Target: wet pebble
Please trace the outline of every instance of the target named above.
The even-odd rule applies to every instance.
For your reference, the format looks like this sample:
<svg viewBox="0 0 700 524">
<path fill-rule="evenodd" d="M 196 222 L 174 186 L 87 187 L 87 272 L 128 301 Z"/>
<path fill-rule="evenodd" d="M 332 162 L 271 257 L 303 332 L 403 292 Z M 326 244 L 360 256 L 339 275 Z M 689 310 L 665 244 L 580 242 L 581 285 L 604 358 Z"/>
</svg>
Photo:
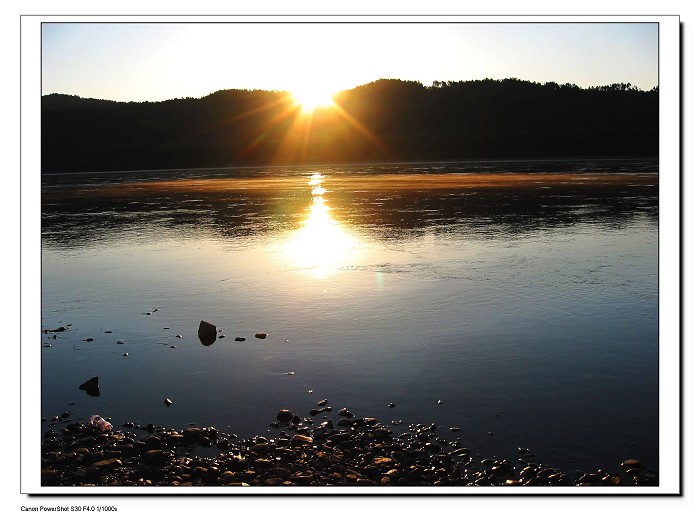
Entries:
<svg viewBox="0 0 700 524">
<path fill-rule="evenodd" d="M 267 333 L 263 332 L 257 332 L 254 336 L 259 339 L 263 339 L 267 338 Z"/>
<path fill-rule="evenodd" d="M 283 409 L 278 411 L 276 418 L 279 422 L 283 423 L 287 423 L 291 422 L 294 416 L 294 414 L 290 411 L 286 409 Z"/>
</svg>

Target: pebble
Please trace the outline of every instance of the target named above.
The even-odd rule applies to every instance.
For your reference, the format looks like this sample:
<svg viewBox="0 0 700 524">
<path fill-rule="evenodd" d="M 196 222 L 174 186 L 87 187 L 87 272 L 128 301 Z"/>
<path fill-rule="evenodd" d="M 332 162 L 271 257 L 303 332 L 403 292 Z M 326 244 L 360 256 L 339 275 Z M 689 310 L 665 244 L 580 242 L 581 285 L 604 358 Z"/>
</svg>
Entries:
<svg viewBox="0 0 700 524">
<path fill-rule="evenodd" d="M 267 333 L 261 332 L 257 332 L 254 336 L 259 339 L 264 339 L 267 337 Z"/>
<path fill-rule="evenodd" d="M 291 411 L 284 409 L 281 410 L 277 412 L 276 418 L 279 422 L 284 423 L 288 423 L 293 419 L 294 415 Z"/>
<path fill-rule="evenodd" d="M 388 405 L 388 407 L 393 408 L 395 407 L 395 403 L 391 402 Z"/>
<path fill-rule="evenodd" d="M 470 449 L 460 446 L 449 452 L 444 439 L 428 430 L 430 426 L 423 424 L 411 424 L 408 431 L 397 437 L 375 417 L 356 418 L 340 418 L 335 429 L 330 420 L 315 425 L 311 419 L 304 419 L 305 426 L 286 427 L 277 438 L 254 437 L 250 439 L 237 441 L 213 428 L 192 427 L 177 431 L 150 424 L 144 428 L 148 433 L 139 439 L 136 435 L 118 430 L 101 433 L 79 421 L 65 426 L 60 434 L 49 429 L 43 436 L 41 454 L 41 481 L 43 486 L 304 486 L 467 486 L 583 486 L 658 485 L 657 475 L 635 459 L 624 460 L 621 465 L 636 472 L 626 476 L 599 470 L 570 477 L 561 470 L 532 462 L 490 458 L 474 462 Z M 288 409 L 280 409 L 276 419 L 283 424 L 302 420 Z M 215 446 L 221 453 L 200 455 L 196 448 Z M 137 427 L 139 423 L 125 423 L 123 427 Z"/>
<path fill-rule="evenodd" d="M 170 398 L 165 398 L 164 403 L 167 406 L 169 406 L 173 404 L 172 400 L 168 399 Z"/>
</svg>

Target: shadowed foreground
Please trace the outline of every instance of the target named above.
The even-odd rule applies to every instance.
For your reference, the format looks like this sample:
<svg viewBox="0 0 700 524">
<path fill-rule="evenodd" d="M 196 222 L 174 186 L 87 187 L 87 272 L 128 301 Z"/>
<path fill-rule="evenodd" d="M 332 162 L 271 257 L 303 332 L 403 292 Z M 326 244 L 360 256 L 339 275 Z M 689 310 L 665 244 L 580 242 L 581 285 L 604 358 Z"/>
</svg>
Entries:
<svg viewBox="0 0 700 524">
<path fill-rule="evenodd" d="M 213 428 L 192 428 L 176 431 L 150 425 L 141 428 L 132 423 L 123 424 L 128 430 L 102 432 L 81 422 L 69 423 L 58 432 L 51 430 L 45 434 L 42 446 L 42 486 L 405 486 L 582 486 L 659 485 L 656 473 L 645 468 L 638 460 L 626 459 L 611 471 L 582 472 L 575 479 L 560 470 L 538 463 L 534 454 L 523 448 L 516 450 L 520 457 L 515 461 L 493 458 L 474 461 L 471 451 L 458 439 L 451 441 L 437 435 L 435 424 L 411 424 L 403 434 L 373 418 L 356 417 L 344 407 L 334 417 L 326 416 L 319 422 L 311 418 L 334 410 L 326 405 L 320 409 L 309 410 L 312 417 L 303 418 L 283 409 L 271 425 L 281 430 L 277 438 L 270 439 L 260 436 L 240 441 Z M 213 446 L 221 451 L 217 456 L 197 456 Z M 140 438 L 130 430 L 142 432 Z M 455 435 L 459 428 L 449 428 Z"/>
</svg>

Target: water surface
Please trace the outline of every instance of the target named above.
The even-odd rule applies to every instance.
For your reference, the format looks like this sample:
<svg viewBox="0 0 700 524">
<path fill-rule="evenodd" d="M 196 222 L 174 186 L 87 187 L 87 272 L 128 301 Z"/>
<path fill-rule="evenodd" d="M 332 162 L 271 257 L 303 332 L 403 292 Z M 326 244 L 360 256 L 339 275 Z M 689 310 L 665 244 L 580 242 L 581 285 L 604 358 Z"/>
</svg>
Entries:
<svg viewBox="0 0 700 524">
<path fill-rule="evenodd" d="M 569 471 L 605 468 L 631 456 L 658 467 L 658 167 L 655 161 L 552 161 L 326 166 L 50 175 L 42 177 L 42 330 L 68 326 L 63 333 L 42 333 L 42 416 L 48 419 L 69 409 L 73 420 L 99 413 L 118 426 L 129 420 L 181 429 L 190 424 L 214 426 L 242 437 L 277 434 L 269 425 L 279 407 L 305 413 L 324 397 L 335 410 L 346 406 L 357 414 L 395 422 L 398 434 L 411 422 L 438 423 L 438 433 L 452 440 L 457 437 L 477 455 L 518 459 L 517 447 L 528 447 L 540 461 Z M 203 347 L 196 334 L 201 319 L 215 323 L 225 337 Z M 100 397 L 91 397 L 77 387 L 92 376 L 100 376 Z M 269 334 L 263 341 L 252 336 L 260 330 Z"/>
</svg>

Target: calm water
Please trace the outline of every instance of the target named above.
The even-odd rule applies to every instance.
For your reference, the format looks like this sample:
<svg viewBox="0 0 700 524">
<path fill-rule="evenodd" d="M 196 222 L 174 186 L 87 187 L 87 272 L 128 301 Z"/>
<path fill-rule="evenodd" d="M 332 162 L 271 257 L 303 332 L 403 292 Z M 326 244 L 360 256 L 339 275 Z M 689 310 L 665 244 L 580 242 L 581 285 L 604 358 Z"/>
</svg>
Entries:
<svg viewBox="0 0 700 524">
<path fill-rule="evenodd" d="M 324 397 L 335 410 L 345 406 L 359 415 L 397 422 L 397 435 L 411 422 L 438 423 L 438 433 L 452 440 L 457 437 L 476 454 L 516 459 L 518 446 L 530 448 L 539 461 L 571 471 L 605 468 L 631 456 L 658 467 L 658 163 L 638 161 L 373 165 L 56 175 L 42 178 L 42 330 L 71 325 L 56 337 L 42 333 L 42 416 L 48 420 L 70 409 L 72 420 L 96 414 L 111 418 L 117 428 L 129 420 L 180 429 L 190 424 L 215 427 L 242 437 L 277 434 L 269 425 L 280 407 L 304 414 Z M 205 348 L 196 336 L 201 318 L 214 323 L 225 337 Z M 77 387 L 92 376 L 99 376 L 101 396 L 91 397 Z M 259 330 L 269 334 L 264 341 L 253 337 Z"/>
</svg>

